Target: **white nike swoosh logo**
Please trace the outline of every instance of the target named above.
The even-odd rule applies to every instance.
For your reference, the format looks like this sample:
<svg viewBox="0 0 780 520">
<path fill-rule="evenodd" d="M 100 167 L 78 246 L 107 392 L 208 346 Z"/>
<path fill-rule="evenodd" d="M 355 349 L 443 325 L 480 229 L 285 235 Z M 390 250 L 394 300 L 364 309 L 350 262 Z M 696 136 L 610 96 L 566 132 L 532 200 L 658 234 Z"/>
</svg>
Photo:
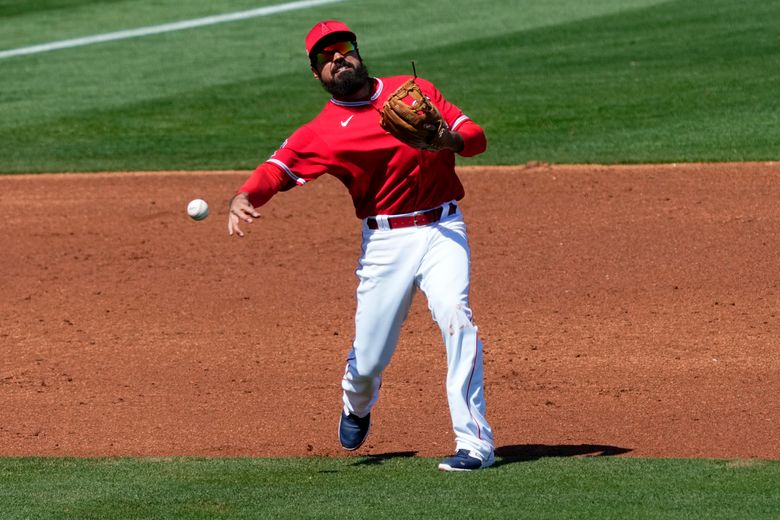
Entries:
<svg viewBox="0 0 780 520">
<path fill-rule="evenodd" d="M 346 127 L 352 119 L 354 116 L 355 115 L 351 115 L 350 117 L 345 120 L 340 122 L 340 123 L 342 127 Z"/>
</svg>

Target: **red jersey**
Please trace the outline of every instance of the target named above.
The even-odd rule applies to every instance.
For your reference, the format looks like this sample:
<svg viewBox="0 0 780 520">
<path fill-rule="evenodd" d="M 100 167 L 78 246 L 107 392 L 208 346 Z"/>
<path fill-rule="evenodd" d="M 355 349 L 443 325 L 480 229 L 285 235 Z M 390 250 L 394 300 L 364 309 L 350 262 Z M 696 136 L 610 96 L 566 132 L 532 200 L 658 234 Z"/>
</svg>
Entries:
<svg viewBox="0 0 780 520">
<path fill-rule="evenodd" d="M 402 214 L 432 208 L 451 200 L 460 200 L 464 195 L 464 189 L 455 172 L 455 157 L 452 151 L 429 152 L 410 147 L 387 133 L 380 125 L 380 111 L 386 99 L 410 77 L 403 76 L 373 79 L 372 93 L 369 100 L 349 102 L 332 98 L 315 118 L 295 131 L 267 161 L 259 166 L 239 191 L 248 193 L 250 202 L 255 206 L 263 205 L 275 193 L 313 180 L 326 173 L 337 177 L 348 189 L 352 197 L 358 219 L 376 215 Z M 417 77 L 416 81 L 425 94 L 438 109 L 451 130 L 457 130 L 464 139 L 464 149 L 459 153 L 467 157 L 484 151 L 486 144 L 482 129 L 461 112 L 459 108 L 447 101 L 430 82 Z"/>
</svg>

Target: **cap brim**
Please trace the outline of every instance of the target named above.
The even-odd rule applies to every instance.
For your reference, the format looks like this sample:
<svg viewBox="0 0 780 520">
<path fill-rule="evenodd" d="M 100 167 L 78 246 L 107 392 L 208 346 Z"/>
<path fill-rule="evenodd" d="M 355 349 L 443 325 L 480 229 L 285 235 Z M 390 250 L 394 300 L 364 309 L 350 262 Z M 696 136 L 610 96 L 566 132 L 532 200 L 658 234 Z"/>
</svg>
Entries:
<svg viewBox="0 0 780 520">
<path fill-rule="evenodd" d="M 344 41 L 349 41 L 356 42 L 356 36 L 354 33 L 346 31 L 339 31 L 337 32 L 329 33 L 317 41 L 312 47 L 309 53 L 310 60 L 314 56 L 321 50 L 331 44 Z"/>
</svg>

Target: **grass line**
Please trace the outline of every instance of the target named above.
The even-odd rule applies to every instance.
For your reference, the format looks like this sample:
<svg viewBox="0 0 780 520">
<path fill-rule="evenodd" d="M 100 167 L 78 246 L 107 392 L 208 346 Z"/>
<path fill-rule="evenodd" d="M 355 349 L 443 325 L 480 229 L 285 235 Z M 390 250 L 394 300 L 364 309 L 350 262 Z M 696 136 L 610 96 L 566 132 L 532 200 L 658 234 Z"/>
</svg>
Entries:
<svg viewBox="0 0 780 520">
<path fill-rule="evenodd" d="M 345 1 L 346 0 L 303 0 L 254 9 L 158 25 L 94 35 L 8 50 L 0 51 L 0 59 L 46 52 L 77 47 L 94 44 L 147 36 L 152 35 L 183 30 L 270 15 Z"/>
</svg>

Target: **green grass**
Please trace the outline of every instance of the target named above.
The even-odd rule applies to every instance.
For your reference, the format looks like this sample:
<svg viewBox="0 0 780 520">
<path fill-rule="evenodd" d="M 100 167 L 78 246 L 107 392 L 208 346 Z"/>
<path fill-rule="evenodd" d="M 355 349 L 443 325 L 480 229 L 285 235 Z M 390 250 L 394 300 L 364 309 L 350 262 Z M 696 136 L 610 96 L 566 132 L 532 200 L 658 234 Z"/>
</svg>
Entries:
<svg viewBox="0 0 780 520">
<path fill-rule="evenodd" d="M 780 67 L 780 3 L 751 0 L 672 1 L 648 0 L 563 0 L 536 2 L 529 0 L 443 0 L 399 6 L 378 0 L 349 0 L 339 4 L 196 29 L 0 60 L 0 172 L 251 168 L 265 159 L 293 130 L 313 116 L 328 98 L 308 71 L 302 48 L 302 37 L 315 20 L 338 15 L 359 31 L 362 53 L 371 71 L 379 75 L 409 73 L 413 58 L 421 75 L 430 79 L 488 131 L 489 150 L 469 164 L 510 164 L 531 161 L 600 163 L 777 160 L 780 137 L 780 76 L 770 73 Z M 49 41 L 198 17 L 277 3 L 270 1 L 215 2 L 46 0 L 34 2 L 0 1 L 0 50 Z M 387 22 L 400 10 L 410 15 L 405 28 Z"/>
<path fill-rule="evenodd" d="M 500 457 L 495 468 L 474 474 L 446 474 L 435 471 L 435 460 L 400 455 L 396 457 L 256 459 L 78 459 L 18 458 L 0 459 L 0 516 L 5 520 L 28 518 L 100 520 L 125 519 L 302 518 L 467 518 L 600 519 L 615 518 L 652 519 L 691 519 L 776 518 L 780 507 L 780 461 L 650 460 L 605 457 L 517 459 Z"/>
</svg>

